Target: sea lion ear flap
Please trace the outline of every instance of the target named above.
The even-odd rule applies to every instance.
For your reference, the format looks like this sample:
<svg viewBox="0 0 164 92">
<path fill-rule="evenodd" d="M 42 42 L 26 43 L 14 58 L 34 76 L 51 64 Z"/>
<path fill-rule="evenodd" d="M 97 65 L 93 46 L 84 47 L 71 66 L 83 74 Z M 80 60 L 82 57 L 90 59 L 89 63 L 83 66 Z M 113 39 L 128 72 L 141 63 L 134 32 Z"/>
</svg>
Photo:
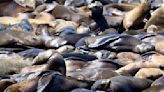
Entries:
<svg viewBox="0 0 164 92">
<path fill-rule="evenodd" d="M 38 83 L 37 92 L 43 92 L 44 90 L 48 85 L 51 81 L 53 76 L 53 74 L 49 73 L 47 73 L 43 75 L 42 76 L 39 80 Z"/>
</svg>

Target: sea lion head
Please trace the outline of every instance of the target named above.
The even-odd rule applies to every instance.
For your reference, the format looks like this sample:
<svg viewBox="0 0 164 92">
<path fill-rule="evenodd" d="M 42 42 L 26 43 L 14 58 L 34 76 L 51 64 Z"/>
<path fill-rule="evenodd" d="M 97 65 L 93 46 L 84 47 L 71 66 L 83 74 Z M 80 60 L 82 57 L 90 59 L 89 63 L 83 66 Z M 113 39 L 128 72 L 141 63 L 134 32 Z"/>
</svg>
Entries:
<svg viewBox="0 0 164 92">
<path fill-rule="evenodd" d="M 153 45 L 145 43 L 142 43 L 136 46 L 134 51 L 138 53 L 144 53 L 150 51 L 155 50 L 155 47 Z"/>
<path fill-rule="evenodd" d="M 64 59 L 62 55 L 61 55 L 57 52 L 55 52 L 49 59 L 47 63 L 49 65 L 46 66 L 46 70 L 52 70 L 57 71 L 63 74 L 64 75 L 66 75 L 66 67 Z"/>
</svg>

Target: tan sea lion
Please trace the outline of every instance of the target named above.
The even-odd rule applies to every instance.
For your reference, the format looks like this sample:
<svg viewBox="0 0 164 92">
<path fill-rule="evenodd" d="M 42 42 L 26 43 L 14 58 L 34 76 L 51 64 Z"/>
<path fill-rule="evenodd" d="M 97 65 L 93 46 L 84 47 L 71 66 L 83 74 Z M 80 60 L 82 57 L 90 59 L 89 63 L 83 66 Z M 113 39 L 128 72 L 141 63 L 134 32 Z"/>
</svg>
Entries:
<svg viewBox="0 0 164 92">
<path fill-rule="evenodd" d="M 158 78 L 159 77 L 164 75 L 164 73 L 161 69 L 155 68 L 141 68 L 135 75 L 135 77 L 140 78 L 145 78 L 152 79 L 153 80 Z"/>
<path fill-rule="evenodd" d="M 138 54 L 131 52 L 121 52 L 117 54 L 117 59 L 124 65 L 126 65 L 130 63 L 136 62 L 142 60 L 142 57 Z"/>
<path fill-rule="evenodd" d="M 127 75 L 125 74 L 130 75 L 128 74 L 132 75 L 135 75 L 140 68 L 159 68 L 160 66 L 160 65 L 150 61 L 143 62 L 141 61 L 139 62 L 131 63 L 122 67 L 115 71 L 120 74 L 124 74 Z"/>
<path fill-rule="evenodd" d="M 150 8 L 150 5 L 147 0 L 140 0 L 142 1 L 141 4 L 132 10 L 128 12 L 124 15 L 123 24 L 123 26 L 126 30 L 127 32 L 129 28 L 134 25 L 141 23 L 143 19 L 144 19 Z"/>
<path fill-rule="evenodd" d="M 156 51 L 157 51 L 162 54 L 164 54 L 164 41 L 160 41 L 156 43 L 155 46 Z"/>
<path fill-rule="evenodd" d="M 25 59 L 22 57 L 16 54 L 10 55 L 5 55 L 1 54 L 0 57 L 0 66 L 1 70 L 0 68 L 0 74 L 11 74 L 9 73 L 13 74 L 11 73 L 17 73 L 23 68 L 27 66 L 33 65 L 32 64 L 32 62 L 30 60 L 26 59 Z"/>
<path fill-rule="evenodd" d="M 154 25 L 164 27 L 164 20 L 163 22 L 164 18 L 164 15 L 163 17 L 164 13 L 164 5 L 158 8 L 158 9 L 154 11 L 151 17 L 146 23 L 144 28 L 146 29 L 147 28 L 151 25 L 153 24 Z"/>
<path fill-rule="evenodd" d="M 108 8 L 116 8 L 122 11 L 129 11 L 133 9 L 139 5 L 134 4 L 130 4 L 122 3 L 111 3 L 113 4 L 108 4 L 103 7 L 105 8 L 103 9 L 108 10 Z"/>
<path fill-rule="evenodd" d="M 92 20 L 88 17 L 87 16 L 76 13 L 71 10 L 70 10 L 67 8 L 61 5 L 56 5 L 56 7 L 52 10 L 52 14 L 55 18 L 59 19 L 57 18 L 62 19 L 70 21 L 73 21 L 81 24 L 82 22 L 87 23 L 91 21 Z"/>
</svg>

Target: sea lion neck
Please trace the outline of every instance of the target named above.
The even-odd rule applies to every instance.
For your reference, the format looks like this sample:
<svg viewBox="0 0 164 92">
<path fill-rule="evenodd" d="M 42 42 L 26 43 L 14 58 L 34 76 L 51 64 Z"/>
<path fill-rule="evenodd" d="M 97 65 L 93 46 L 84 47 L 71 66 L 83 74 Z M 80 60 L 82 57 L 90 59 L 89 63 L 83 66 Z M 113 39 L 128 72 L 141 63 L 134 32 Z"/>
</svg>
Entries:
<svg viewBox="0 0 164 92">
<path fill-rule="evenodd" d="M 66 67 L 64 59 L 62 55 L 61 55 L 57 52 L 53 54 L 49 59 L 47 63 L 46 70 L 52 70 L 57 71 L 64 75 L 66 75 Z"/>
</svg>

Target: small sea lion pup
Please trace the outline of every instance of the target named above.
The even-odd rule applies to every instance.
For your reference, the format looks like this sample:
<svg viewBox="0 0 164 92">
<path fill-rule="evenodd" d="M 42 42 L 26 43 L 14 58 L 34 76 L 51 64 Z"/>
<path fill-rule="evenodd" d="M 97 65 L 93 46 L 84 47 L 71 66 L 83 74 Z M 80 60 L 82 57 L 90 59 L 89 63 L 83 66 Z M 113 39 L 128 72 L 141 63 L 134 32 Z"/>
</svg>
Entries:
<svg viewBox="0 0 164 92">
<path fill-rule="evenodd" d="M 149 11 L 150 7 L 150 3 L 146 0 L 141 0 L 141 4 L 135 8 L 128 12 L 124 15 L 123 24 L 123 26 L 126 30 L 127 32 L 128 30 L 131 26 L 133 26 L 142 22 L 142 21 L 145 17 Z"/>
<path fill-rule="evenodd" d="M 164 3 L 163 6 L 162 6 L 153 12 L 152 16 L 151 17 L 146 23 L 144 28 L 147 29 L 150 25 L 154 25 L 164 27 Z"/>
</svg>

